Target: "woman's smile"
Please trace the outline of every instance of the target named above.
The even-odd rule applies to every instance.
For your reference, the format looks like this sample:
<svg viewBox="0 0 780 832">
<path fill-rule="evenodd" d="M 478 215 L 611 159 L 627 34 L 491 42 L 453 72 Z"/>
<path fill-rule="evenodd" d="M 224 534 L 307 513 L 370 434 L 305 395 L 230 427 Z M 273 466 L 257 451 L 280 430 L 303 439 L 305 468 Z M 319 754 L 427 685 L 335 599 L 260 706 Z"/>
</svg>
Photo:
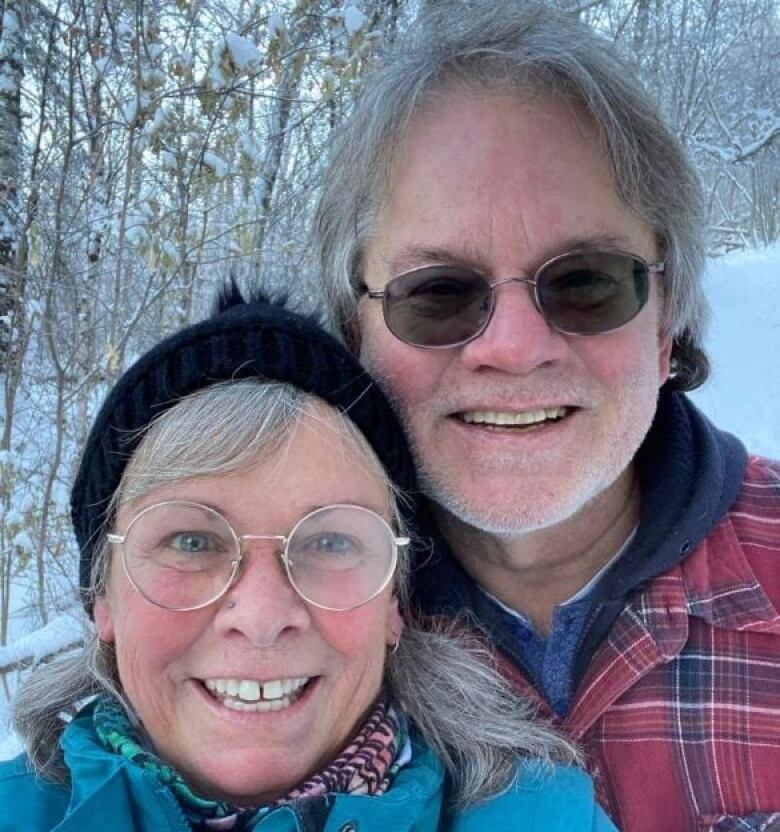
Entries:
<svg viewBox="0 0 780 832">
<path fill-rule="evenodd" d="M 202 682 L 211 695 L 225 707 L 234 711 L 261 713 L 273 712 L 289 708 L 301 698 L 308 684 L 313 680 L 310 676 L 294 677 L 293 678 L 273 679 L 262 682 L 252 679 L 224 678 L 207 678 Z"/>
</svg>

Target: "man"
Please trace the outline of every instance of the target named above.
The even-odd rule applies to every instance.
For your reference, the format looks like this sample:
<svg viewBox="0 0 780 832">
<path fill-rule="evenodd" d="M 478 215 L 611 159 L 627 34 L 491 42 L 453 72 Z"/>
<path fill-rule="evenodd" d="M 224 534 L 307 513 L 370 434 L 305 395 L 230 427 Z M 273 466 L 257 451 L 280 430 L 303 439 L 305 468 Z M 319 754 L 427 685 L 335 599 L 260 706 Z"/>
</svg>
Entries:
<svg viewBox="0 0 780 832">
<path fill-rule="evenodd" d="M 618 826 L 631 832 L 780 829 L 780 465 L 747 456 L 740 442 L 711 425 L 682 394 L 707 378 L 707 362 L 701 346 L 706 304 L 701 290 L 703 213 L 700 186 L 682 150 L 629 70 L 602 40 L 574 19 L 543 6 L 483 1 L 467 6 L 439 2 L 368 85 L 353 117 L 335 143 L 317 216 L 323 280 L 340 328 L 394 400 L 412 440 L 432 517 L 448 548 L 422 562 L 415 576 L 418 601 L 428 613 L 472 612 L 519 690 L 585 749 L 603 802 Z"/>
</svg>

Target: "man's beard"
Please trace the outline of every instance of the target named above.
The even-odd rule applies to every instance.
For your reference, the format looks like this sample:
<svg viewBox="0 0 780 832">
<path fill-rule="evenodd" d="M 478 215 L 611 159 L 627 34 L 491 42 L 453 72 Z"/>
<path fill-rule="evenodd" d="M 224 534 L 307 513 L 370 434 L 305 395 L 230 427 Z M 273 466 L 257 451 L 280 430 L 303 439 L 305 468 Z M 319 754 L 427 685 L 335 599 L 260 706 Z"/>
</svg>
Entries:
<svg viewBox="0 0 780 832">
<path fill-rule="evenodd" d="M 521 492 L 511 504 L 505 501 L 489 505 L 475 505 L 475 499 L 456 489 L 459 480 L 440 466 L 431 466 L 421 452 L 409 419 L 400 410 L 417 468 L 421 491 L 428 499 L 462 523 L 485 533 L 505 537 L 515 537 L 555 526 L 576 515 L 612 487 L 631 464 L 651 425 L 656 410 L 658 393 L 646 369 L 637 373 L 631 384 L 626 384 L 618 394 L 621 433 L 610 438 L 596 460 L 584 447 L 580 456 L 574 457 L 569 484 L 556 490 L 544 488 L 543 482 L 536 487 L 531 499 L 524 500 Z M 497 475 L 506 476 L 518 462 L 516 455 L 508 454 L 503 457 L 493 457 L 490 461 Z M 482 477 L 490 476 L 490 471 L 483 467 L 475 475 Z"/>
</svg>

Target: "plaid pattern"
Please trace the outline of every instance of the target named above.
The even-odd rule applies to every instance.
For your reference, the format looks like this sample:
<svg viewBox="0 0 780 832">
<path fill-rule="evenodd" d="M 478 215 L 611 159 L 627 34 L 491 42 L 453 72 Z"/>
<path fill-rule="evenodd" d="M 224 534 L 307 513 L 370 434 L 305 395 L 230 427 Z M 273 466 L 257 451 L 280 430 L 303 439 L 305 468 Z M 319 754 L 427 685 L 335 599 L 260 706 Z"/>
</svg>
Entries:
<svg viewBox="0 0 780 832">
<path fill-rule="evenodd" d="M 509 662 L 501 660 L 503 670 L 526 696 L 537 702 L 542 714 L 585 748 L 600 800 L 621 831 L 633 832 L 780 832 L 780 545 L 780 465 L 751 456 L 739 496 L 724 519 L 688 557 L 632 595 L 604 642 L 598 648 L 563 721 L 555 718 L 548 705 Z"/>
</svg>

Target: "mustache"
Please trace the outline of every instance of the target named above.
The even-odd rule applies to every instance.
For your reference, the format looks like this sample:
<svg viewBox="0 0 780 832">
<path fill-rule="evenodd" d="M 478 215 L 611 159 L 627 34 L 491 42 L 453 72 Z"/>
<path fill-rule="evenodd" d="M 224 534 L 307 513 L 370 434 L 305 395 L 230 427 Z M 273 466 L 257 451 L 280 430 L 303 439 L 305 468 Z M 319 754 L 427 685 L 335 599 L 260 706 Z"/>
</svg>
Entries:
<svg viewBox="0 0 780 832">
<path fill-rule="evenodd" d="M 512 409 L 513 403 L 522 402 L 532 406 L 540 403 L 549 406 L 594 407 L 602 401 L 603 397 L 593 386 L 575 382 L 554 382 L 546 383 L 515 381 L 516 382 L 480 384 L 477 390 L 473 383 L 461 389 L 449 388 L 437 391 L 424 400 L 411 406 L 406 405 L 396 396 L 390 396 L 395 408 L 407 415 L 455 413 L 488 407 L 493 410 Z"/>
</svg>

